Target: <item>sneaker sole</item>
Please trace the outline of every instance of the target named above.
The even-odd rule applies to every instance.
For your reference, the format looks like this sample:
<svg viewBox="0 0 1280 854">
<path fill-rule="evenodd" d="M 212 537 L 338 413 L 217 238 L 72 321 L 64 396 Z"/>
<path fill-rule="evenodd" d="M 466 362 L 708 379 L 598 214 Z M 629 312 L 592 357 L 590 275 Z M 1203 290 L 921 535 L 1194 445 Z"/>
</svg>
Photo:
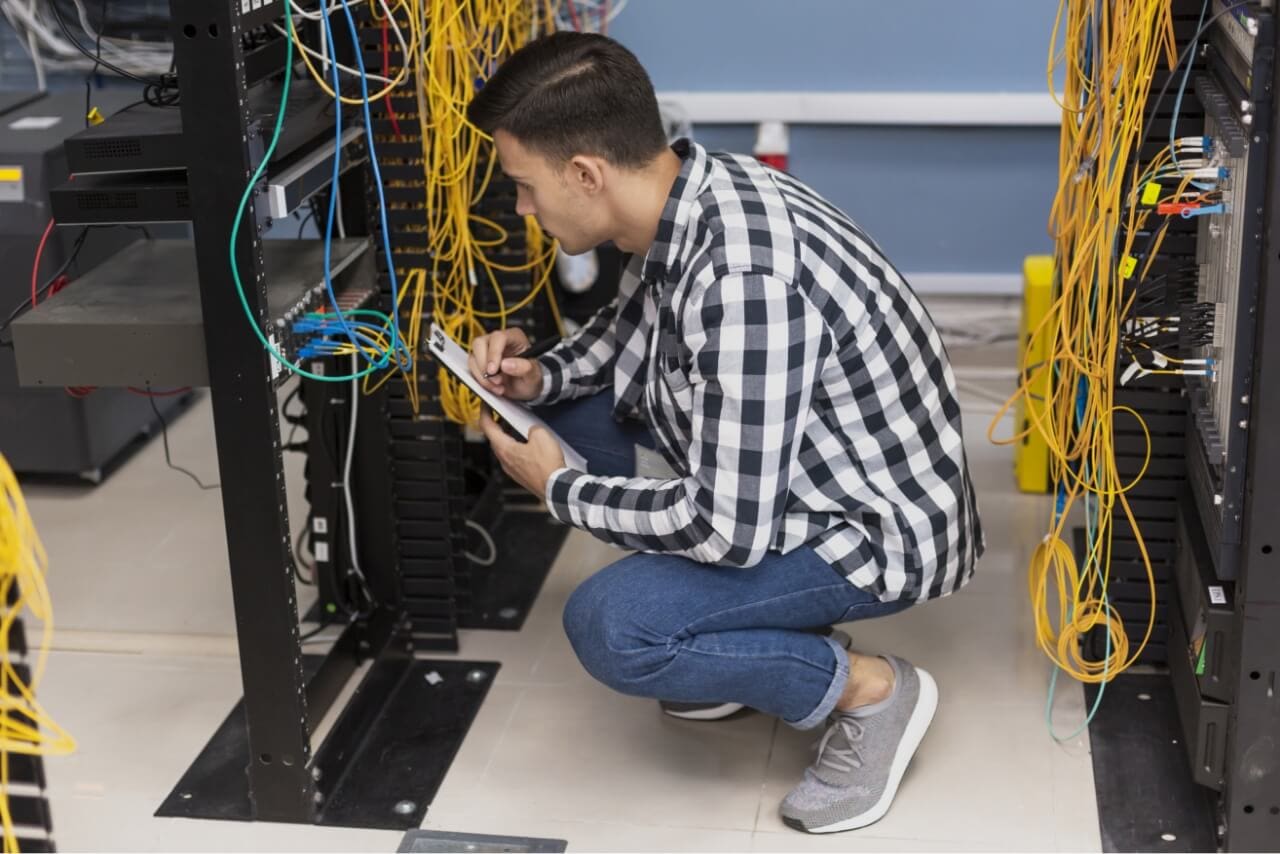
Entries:
<svg viewBox="0 0 1280 854">
<path fill-rule="evenodd" d="M 787 822 L 790 826 L 811 833 L 831 833 L 852 830 L 867 826 L 881 819 L 887 812 L 898 790 L 900 783 L 934 716 L 938 702 L 938 691 L 936 683 L 930 674 L 917 668 L 920 687 L 917 705 L 911 716 L 891 765 L 890 775 L 883 794 L 870 810 L 847 820 L 817 827 L 800 827 L 798 823 Z"/>
<path fill-rule="evenodd" d="M 720 705 L 686 711 L 678 711 L 663 709 L 665 714 L 679 719 L 703 721 L 718 720 L 729 717 L 743 710 L 745 705 L 737 703 L 726 703 Z"/>
</svg>

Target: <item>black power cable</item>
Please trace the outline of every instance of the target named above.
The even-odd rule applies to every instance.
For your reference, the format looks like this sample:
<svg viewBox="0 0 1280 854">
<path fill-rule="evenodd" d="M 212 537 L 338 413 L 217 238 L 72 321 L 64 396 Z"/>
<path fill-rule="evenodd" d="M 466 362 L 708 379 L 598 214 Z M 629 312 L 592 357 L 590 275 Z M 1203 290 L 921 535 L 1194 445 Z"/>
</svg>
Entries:
<svg viewBox="0 0 1280 854">
<path fill-rule="evenodd" d="M 81 44 L 71 31 L 57 2 L 52 2 L 48 5 L 65 38 L 81 53 L 87 58 L 94 61 L 94 71 L 100 66 L 117 75 L 144 85 L 144 97 L 142 102 L 157 106 L 173 106 L 178 103 L 177 78 L 172 72 L 155 79 L 150 79 L 136 75 L 102 58 L 99 51 L 97 55 Z"/>
<path fill-rule="evenodd" d="M 172 470 L 182 473 L 195 482 L 198 487 L 203 490 L 213 490 L 220 489 L 220 483 L 206 484 L 195 474 L 186 468 L 177 465 L 172 462 L 167 432 L 167 423 L 156 404 L 154 396 L 148 394 L 147 398 L 154 414 L 161 424 L 162 440 L 166 465 Z"/>
<path fill-rule="evenodd" d="M 66 260 L 46 280 L 37 290 L 37 298 L 42 298 L 72 266 L 84 245 L 90 230 L 120 227 L 128 228 L 142 232 L 146 239 L 151 240 L 153 236 L 145 226 L 130 224 L 113 225 L 85 226 L 76 237 Z M 0 325 L 0 333 L 8 329 L 13 322 L 21 315 L 32 308 L 31 300 L 24 298 Z M 0 340 L 0 347 L 12 347 L 12 339 L 6 341 Z"/>
<path fill-rule="evenodd" d="M 66 272 L 75 261 L 86 240 L 91 227 L 85 226 L 78 234 L 66 259 L 46 280 L 37 290 L 37 297 L 43 297 Z M 4 322 L 0 324 L 0 332 L 6 330 L 19 316 L 32 307 L 31 300 L 25 298 L 11 312 Z M 0 346 L 12 347 L 12 338 L 8 341 L 0 341 Z"/>
</svg>

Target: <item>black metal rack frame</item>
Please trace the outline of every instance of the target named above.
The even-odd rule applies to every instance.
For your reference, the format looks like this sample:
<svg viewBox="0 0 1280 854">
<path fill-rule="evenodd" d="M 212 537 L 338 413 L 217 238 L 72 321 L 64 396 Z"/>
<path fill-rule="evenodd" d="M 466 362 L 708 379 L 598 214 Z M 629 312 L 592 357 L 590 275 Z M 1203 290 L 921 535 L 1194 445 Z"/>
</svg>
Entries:
<svg viewBox="0 0 1280 854">
<path fill-rule="evenodd" d="M 360 398 L 357 426 L 356 503 L 363 569 L 377 605 L 356 614 L 326 656 L 305 656 L 300 642 L 290 526 L 287 518 L 276 393 L 283 376 L 246 321 L 228 261 L 229 248 L 237 260 L 250 312 L 264 332 L 269 334 L 262 238 L 267 220 L 261 186 L 250 199 L 241 231 L 230 233 L 240 195 L 260 162 L 271 127 L 252 111 L 251 85 L 270 77 L 269 56 L 282 63 L 285 51 L 263 47 L 245 51 L 241 35 L 282 15 L 284 4 L 270 0 L 170 0 L 177 72 L 182 82 L 182 129 L 200 293 L 205 338 L 244 695 L 158 812 L 165 815 L 399 828 L 418 826 L 496 672 L 496 664 L 416 660 L 401 588 L 396 516 L 403 513 L 386 464 L 392 442 L 386 426 L 394 401 L 388 392 Z M 342 580 L 351 544 L 345 540 L 338 452 L 310 457 L 313 519 L 322 519 L 337 578 Z M 310 381 L 306 390 L 313 448 L 345 448 L 352 384 Z M 362 165 L 342 176 L 344 212 L 358 234 L 360 223 L 373 219 L 360 189 L 370 178 Z M 311 740 L 345 685 L 363 665 L 367 670 L 319 746 Z M 437 648 L 456 648 L 456 620 L 439 624 Z M 433 471 L 425 479 L 449 499 L 458 486 Z M 346 372 L 345 365 L 330 362 L 323 367 L 330 377 Z"/>
<path fill-rule="evenodd" d="M 1223 812 L 1228 850 L 1264 850 L 1274 847 L 1280 836 L 1280 646 L 1280 542 L 1277 536 L 1277 514 L 1280 510 L 1280 444 L 1275 438 L 1280 428 L 1280 328 L 1280 144 L 1280 110 L 1271 109 L 1253 125 L 1252 145 L 1267 151 L 1264 203 L 1255 212 L 1263 243 L 1256 272 L 1256 334 L 1252 355 L 1252 380 L 1244 415 L 1247 420 L 1247 469 L 1245 473 L 1241 539 L 1235 595 L 1238 633 L 1232 653 L 1238 668 L 1228 731 Z M 1260 20 L 1266 40 L 1257 52 L 1266 65 L 1255 69 L 1254 83 L 1270 104 L 1280 84 L 1280 64 L 1275 63 L 1280 33 L 1271 14 Z"/>
<path fill-rule="evenodd" d="M 1232 327 L 1218 330 L 1223 346 L 1234 348 L 1229 381 L 1232 390 L 1228 422 L 1220 425 L 1207 416 L 1207 384 L 1190 378 L 1184 454 L 1187 477 L 1179 492 L 1174 559 L 1168 589 L 1176 594 L 1169 608 L 1169 672 L 1181 720 L 1190 775 L 1217 804 L 1219 843 L 1228 851 L 1270 850 L 1280 838 L 1280 697 L 1276 693 L 1280 662 L 1280 559 L 1275 526 L 1280 505 L 1280 446 L 1273 438 L 1280 425 L 1280 391 L 1273 379 L 1280 374 L 1280 145 L 1280 111 L 1273 108 L 1280 79 L 1276 56 L 1280 35 L 1273 12 L 1251 2 L 1219 20 L 1200 53 L 1196 97 L 1220 127 L 1233 127 L 1232 156 L 1247 159 L 1247 180 L 1232 187 L 1230 212 L 1242 225 L 1239 255 L 1230 260 L 1239 311 Z M 1255 43 L 1251 66 L 1232 53 L 1234 44 Z M 1204 225 L 1182 241 L 1192 246 L 1215 235 Z M 1213 459 L 1209 449 L 1224 447 L 1220 430 L 1231 430 L 1230 444 Z M 1222 264 L 1223 258 L 1208 259 L 1201 245 L 1196 260 Z M 1199 13 L 1199 2 L 1182 6 L 1183 14 Z M 1219 1 L 1210 7 L 1216 13 L 1224 8 Z"/>
</svg>

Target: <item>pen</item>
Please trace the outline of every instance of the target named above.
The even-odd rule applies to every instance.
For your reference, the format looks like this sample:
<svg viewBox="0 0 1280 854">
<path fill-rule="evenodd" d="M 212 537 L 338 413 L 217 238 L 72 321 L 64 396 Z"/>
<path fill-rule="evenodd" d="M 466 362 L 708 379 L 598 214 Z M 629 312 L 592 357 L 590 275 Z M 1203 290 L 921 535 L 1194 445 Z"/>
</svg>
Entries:
<svg viewBox="0 0 1280 854">
<path fill-rule="evenodd" d="M 523 350 L 509 357 L 531 358 L 535 358 L 548 352 L 561 342 L 561 339 L 553 338 L 548 338 L 531 344 Z M 485 372 L 482 377 L 487 380 L 498 374 Z"/>
</svg>

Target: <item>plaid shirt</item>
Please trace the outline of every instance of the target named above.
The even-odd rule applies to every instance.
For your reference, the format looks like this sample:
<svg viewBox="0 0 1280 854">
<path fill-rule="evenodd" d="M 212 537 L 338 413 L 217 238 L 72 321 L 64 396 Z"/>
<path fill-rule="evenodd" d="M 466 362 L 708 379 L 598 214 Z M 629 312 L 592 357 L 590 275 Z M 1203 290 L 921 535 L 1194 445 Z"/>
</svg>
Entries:
<svg viewBox="0 0 1280 854">
<path fill-rule="evenodd" d="M 703 563 L 750 567 L 771 550 L 785 553 L 807 543 L 853 583 L 886 601 L 928 599 L 952 593 L 968 580 L 984 547 L 974 493 L 967 471 L 955 382 L 939 335 L 920 301 L 874 243 L 849 218 L 796 179 L 741 156 L 715 154 L 683 141 L 675 146 L 684 163 L 666 204 L 655 241 L 644 257 L 632 256 L 621 277 L 618 298 L 573 336 L 540 358 L 544 385 L 535 403 L 551 403 L 615 388 L 615 418 L 643 417 L 677 478 L 599 477 L 562 467 L 549 478 L 546 499 L 553 516 L 623 548 L 684 556 Z"/>
</svg>

